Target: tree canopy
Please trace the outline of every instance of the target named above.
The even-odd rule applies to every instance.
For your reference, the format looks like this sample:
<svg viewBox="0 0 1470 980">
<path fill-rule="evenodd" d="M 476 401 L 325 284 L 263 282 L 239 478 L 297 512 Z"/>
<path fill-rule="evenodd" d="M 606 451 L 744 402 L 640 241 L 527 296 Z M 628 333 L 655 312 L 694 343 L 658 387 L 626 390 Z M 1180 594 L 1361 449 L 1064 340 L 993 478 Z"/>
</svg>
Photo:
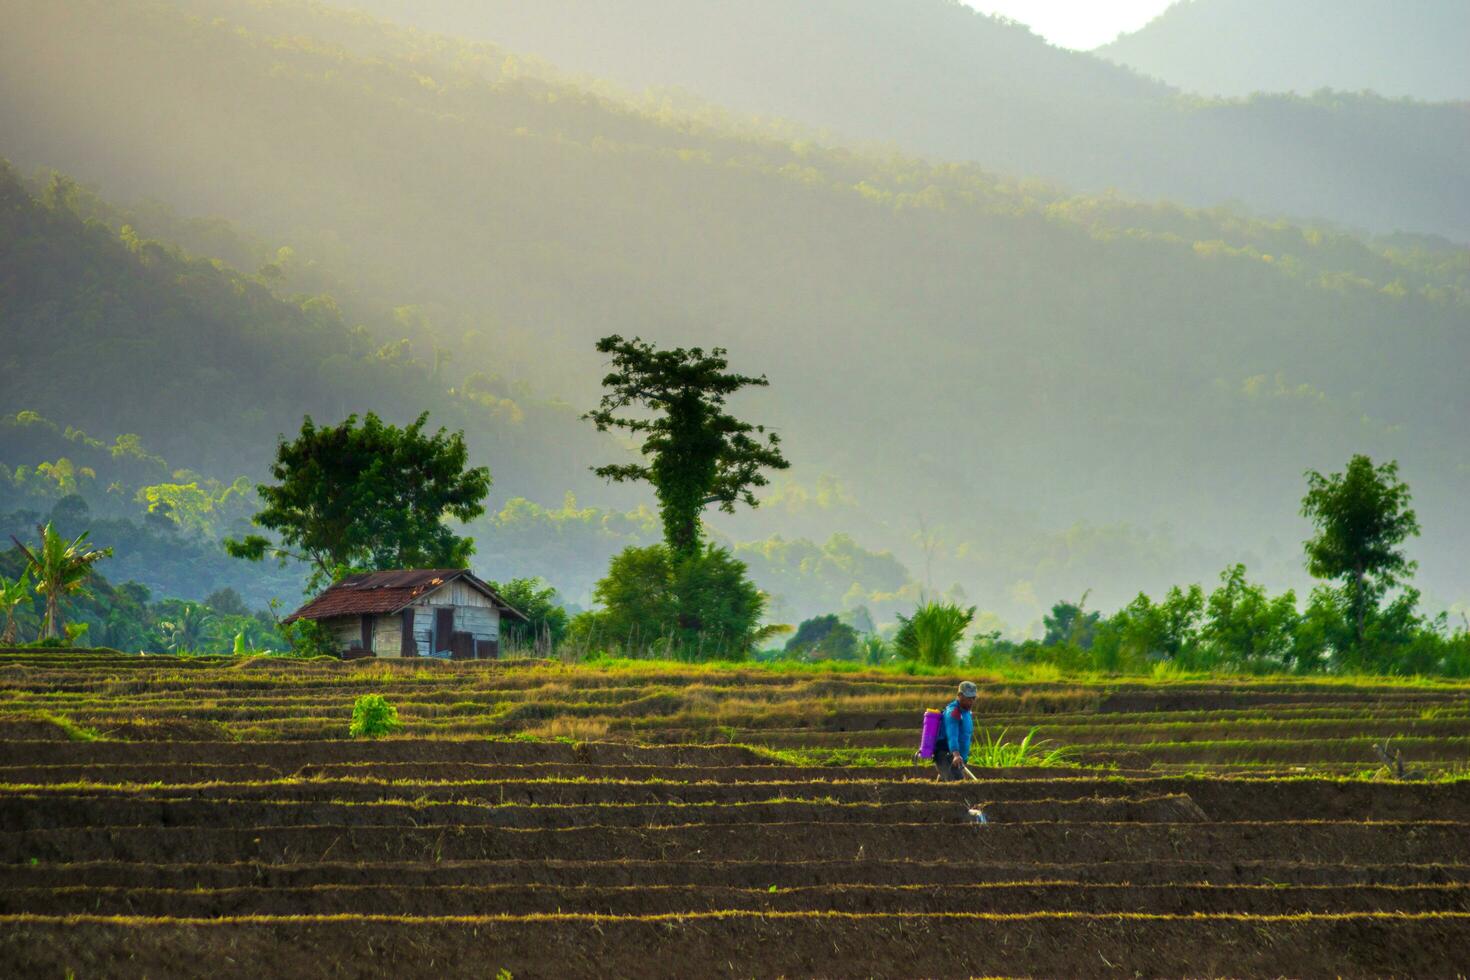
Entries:
<svg viewBox="0 0 1470 980">
<path fill-rule="evenodd" d="M 613 482 L 645 481 L 653 485 L 658 498 L 666 545 L 679 556 L 696 555 L 701 543 L 700 514 L 710 504 L 732 514 L 737 503 L 759 506 L 753 490 L 769 484 L 763 470 L 789 468 L 776 433 L 736 418 L 723 410 L 728 397 L 747 387 L 766 387 L 768 379 L 729 372 L 726 349 L 676 348 L 662 351 L 636 337 L 628 341 L 614 334 L 597 342 L 597 351 L 611 355 L 613 370 L 603 378 L 604 394 L 599 407 L 586 415 L 600 431 L 623 430 L 641 441 L 640 451 L 648 462 L 595 466 L 595 473 Z M 652 418 L 619 414 L 630 407 L 652 412 Z"/>
<path fill-rule="evenodd" d="M 1408 486 L 1399 479 L 1396 460 L 1377 466 L 1365 455 L 1354 455 L 1343 472 L 1326 476 L 1310 469 L 1306 474 L 1308 489 L 1301 506 L 1301 515 L 1311 520 L 1317 533 L 1305 542 L 1309 573 L 1319 578 L 1342 580 L 1358 647 L 1364 643 L 1368 620 L 1383 596 L 1416 567 L 1401 548 L 1404 540 L 1421 532 Z"/>
<path fill-rule="evenodd" d="M 268 555 L 302 561 L 312 566 L 314 582 L 333 581 L 352 570 L 465 567 L 474 548 L 473 539 L 455 534 L 445 523 L 446 517 L 466 522 L 482 514 L 492 480 L 487 467 L 470 467 L 463 433 L 425 433 L 427 412 L 404 429 L 384 422 L 371 412 L 360 423 L 355 414 L 336 426 L 318 427 L 308 416 L 295 440 L 281 442 L 271 473 L 277 482 L 256 488 L 265 506 L 252 518 L 256 525 L 277 533 L 278 544 L 258 534 L 226 542 L 231 555 L 257 561 Z"/>
</svg>

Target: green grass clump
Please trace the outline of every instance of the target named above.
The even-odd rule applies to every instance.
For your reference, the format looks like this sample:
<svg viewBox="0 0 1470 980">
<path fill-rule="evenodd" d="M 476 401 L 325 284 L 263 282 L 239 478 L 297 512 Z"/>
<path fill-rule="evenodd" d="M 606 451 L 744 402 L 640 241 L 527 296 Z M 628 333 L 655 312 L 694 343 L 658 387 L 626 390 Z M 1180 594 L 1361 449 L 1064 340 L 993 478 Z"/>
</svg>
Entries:
<svg viewBox="0 0 1470 980">
<path fill-rule="evenodd" d="M 1008 729 L 1003 728 L 994 738 L 987 731 L 976 744 L 968 761 L 972 765 L 988 768 L 1027 767 L 1045 767 L 1065 764 L 1070 750 L 1064 747 L 1048 748 L 1049 741 L 1034 741 L 1039 728 L 1033 727 L 1021 740 L 1010 742 L 1005 741 Z"/>
<path fill-rule="evenodd" d="M 368 694 L 358 697 L 354 705 L 352 720 L 349 733 L 353 738 L 365 737 L 374 738 L 390 734 L 400 729 L 402 725 L 398 717 L 397 709 L 378 694 Z"/>
<path fill-rule="evenodd" d="M 100 740 L 101 734 L 93 728 L 81 726 L 64 716 L 44 713 L 38 716 L 43 720 L 53 724 L 63 732 L 69 740 L 79 742 L 88 742 Z"/>
</svg>

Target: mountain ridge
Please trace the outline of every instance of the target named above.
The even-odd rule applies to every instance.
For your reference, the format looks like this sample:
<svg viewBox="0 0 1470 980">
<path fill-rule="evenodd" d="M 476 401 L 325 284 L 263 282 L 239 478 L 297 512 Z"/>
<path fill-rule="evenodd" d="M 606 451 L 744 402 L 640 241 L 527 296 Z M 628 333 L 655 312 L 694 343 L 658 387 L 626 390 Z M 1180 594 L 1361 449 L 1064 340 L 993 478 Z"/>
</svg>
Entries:
<svg viewBox="0 0 1470 980">
<path fill-rule="evenodd" d="M 1470 6 L 1456 0 L 1415 0 L 1407 3 L 1384 0 L 1294 0 L 1285 4 L 1271 0 L 1193 0 L 1175 3 L 1144 27 L 1093 50 L 1097 55 L 1183 89 L 1207 95 L 1241 97 L 1257 92 L 1372 91 L 1388 98 L 1408 98 L 1431 102 L 1470 102 L 1470 61 L 1463 53 L 1470 36 Z"/>
<path fill-rule="evenodd" d="M 838 511 L 784 515 L 775 507 L 719 524 L 737 541 L 796 531 L 817 538 L 860 525 L 875 547 L 912 550 L 916 522 L 940 529 L 934 572 L 996 607 L 1027 591 L 1077 595 L 1093 584 L 1130 591 L 1213 577 L 1228 555 L 1245 558 L 1270 581 L 1300 584 L 1298 501 L 1304 468 L 1335 468 L 1357 450 L 1402 460 L 1428 526 L 1442 529 L 1422 553 L 1430 591 L 1454 596 L 1465 558 L 1444 543 L 1462 528 L 1466 462 L 1455 447 L 1467 396 L 1458 370 L 1466 336 L 1467 253 L 1414 235 L 1383 242 L 1243 214 L 1079 195 L 965 166 L 728 131 L 711 119 L 635 109 L 571 85 L 524 76 L 499 49 L 422 35 L 286 4 L 265 8 L 289 34 L 180 15 L 176 6 L 69 3 L 36 7 L 37 20 L 14 25 L 51 45 L 46 55 L 0 60 L 0 123 L 26 163 L 64 166 L 123 200 L 158 197 L 187 214 L 219 214 L 265 242 L 289 242 L 382 304 L 439 303 L 464 320 L 519 325 L 535 346 L 514 351 L 496 328 L 452 351 L 454 370 L 553 383 L 574 406 L 595 404 L 595 337 L 614 331 L 672 344 L 730 347 L 736 367 L 770 374 L 773 387 L 736 409 L 781 430 L 805 484 L 831 473 L 858 501 Z M 603 449 L 551 445 L 516 458 L 562 471 L 604 461 Z M 1142 530 L 1068 541 L 1068 527 Z M 1172 549 L 1149 538 L 1156 528 L 1174 528 Z M 351 51 L 335 35 L 357 32 Z"/>
</svg>

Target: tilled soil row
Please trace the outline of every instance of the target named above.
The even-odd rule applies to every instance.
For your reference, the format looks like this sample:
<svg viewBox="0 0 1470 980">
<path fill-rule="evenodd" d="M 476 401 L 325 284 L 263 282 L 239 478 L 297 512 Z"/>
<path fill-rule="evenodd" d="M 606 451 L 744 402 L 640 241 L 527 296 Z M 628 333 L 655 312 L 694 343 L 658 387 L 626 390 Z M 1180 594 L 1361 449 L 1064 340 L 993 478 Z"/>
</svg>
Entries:
<svg viewBox="0 0 1470 980">
<path fill-rule="evenodd" d="M 540 829 L 572 827 L 648 827 L 697 823 L 711 826 L 804 823 L 959 824 L 971 819 L 964 801 L 901 803 L 756 802 L 741 804 L 646 804 L 540 805 L 472 803 L 417 804 L 406 802 L 346 804 L 310 802 L 103 799 L 53 796 L 0 798 L 0 832 L 69 828 L 276 827 L 344 826 L 411 827 L 430 825 Z M 1166 818 L 1187 812 L 1172 798 L 1158 800 L 1058 802 L 1050 805 L 1076 820 L 1092 816 L 1113 821 Z M 1037 803 L 1008 805 L 1034 808 L 1015 812 L 1040 815 Z"/>
<path fill-rule="evenodd" d="M 1411 759 L 1427 757 L 1459 759 L 1470 756 L 1470 736 L 1444 732 L 1411 736 L 1406 731 L 1378 733 L 1360 728 L 1340 737 L 1320 737 L 1314 732 L 1308 737 L 1256 737 L 1248 731 L 1237 737 L 1215 741 L 1186 739 L 1175 741 L 1171 735 L 1160 738 L 1112 738 L 1106 727 L 1098 727 L 1087 740 L 1049 736 L 1043 727 L 1037 738 L 1050 738 L 1051 747 L 1066 747 L 1081 758 L 1132 753 L 1143 757 L 1167 759 L 1202 757 L 1220 757 L 1285 761 L 1362 761 L 1366 766 L 1376 761 L 1372 745 L 1388 736 Z M 811 731 L 742 729 L 734 732 L 735 741 L 781 749 L 879 748 L 913 750 L 912 733 L 883 731 L 838 733 Z M 675 744 L 676 733 L 668 732 L 664 744 Z"/>
<path fill-rule="evenodd" d="M 680 767 L 758 765 L 769 760 L 742 746 L 674 746 L 644 747 L 623 743 L 601 742 L 566 743 L 472 739 L 387 739 L 378 741 L 280 742 L 106 742 L 0 741 L 0 766 L 81 764 L 102 765 L 197 763 L 265 765 L 295 771 L 307 765 L 347 762 L 446 762 L 520 764 L 556 762 L 567 765 L 639 764 Z"/>
<path fill-rule="evenodd" d="M 732 784 L 776 781 L 832 783 L 842 781 L 933 781 L 933 765 L 890 767 L 827 767 L 774 764 L 681 766 L 663 765 L 630 765 L 553 762 L 519 763 L 427 762 L 355 762 L 273 766 L 269 765 L 153 762 L 0 766 L 0 784 L 34 785 L 84 782 L 102 784 L 237 782 L 288 778 L 311 779 L 331 778 L 430 781 L 459 781 L 565 779 L 653 781 Z M 973 769 L 977 776 L 1000 775 L 1009 780 L 1055 778 L 1060 770 L 1054 767 L 995 770 Z"/>
<path fill-rule="evenodd" d="M 760 736 L 761 744 L 781 746 L 903 746 L 916 741 L 921 711 L 870 721 L 815 717 L 803 725 L 789 712 L 763 717 L 729 717 L 689 718 L 650 716 L 636 705 L 575 705 L 560 710 L 552 705 L 536 705 L 508 716 L 493 706 L 428 705 L 397 701 L 395 705 L 407 731 L 431 733 L 514 733 L 553 718 L 574 718 L 606 724 L 615 732 L 664 743 L 706 742 L 723 729 Z M 1041 726 L 1041 737 L 1069 745 L 1096 743 L 1206 742 L 1213 741 L 1397 738 L 1464 738 L 1470 731 L 1470 717 L 1423 718 L 1416 712 L 1396 716 L 1348 718 L 1307 725 L 1293 720 L 1214 721 L 1186 726 L 1162 720 L 1155 726 L 1134 723 L 1116 730 L 1096 716 L 1095 723 L 1052 727 L 1044 717 L 1021 721 L 995 714 L 981 717 L 988 730 L 1012 729 L 1015 733 Z M 299 705 L 224 707 L 191 707 L 187 704 L 140 708 L 114 702 L 104 707 L 62 709 L 75 722 L 108 734 L 158 724 L 193 724 L 197 735 L 188 735 L 188 727 L 178 727 L 179 741 L 210 741 L 208 722 L 231 729 L 269 730 L 284 738 L 333 738 L 342 734 L 354 699 L 337 702 L 311 702 L 305 709 Z"/>
<path fill-rule="evenodd" d="M 405 725 L 424 729 L 517 731 L 552 718 L 574 718 L 606 723 L 616 730 L 666 742 L 706 739 L 717 730 L 763 732 L 771 744 L 799 744 L 801 737 L 810 737 L 812 745 L 835 744 L 886 746 L 916 739 L 923 709 L 865 717 L 848 714 L 824 717 L 797 701 L 773 713 L 691 717 L 668 713 L 669 706 L 642 702 L 559 705 L 525 701 L 507 710 L 503 703 L 427 702 L 392 698 Z M 1073 742 L 1134 742 L 1244 738 L 1352 738 L 1421 735 L 1463 735 L 1470 727 L 1470 718 L 1460 715 L 1424 719 L 1424 705 L 1408 705 L 1402 710 L 1302 724 L 1298 718 L 1237 720 L 1227 717 L 1184 726 L 1165 713 L 1152 725 L 1128 721 L 1118 730 L 1104 720 L 1130 716 L 1087 714 L 1066 716 L 1074 721 L 1058 726 L 1046 715 L 1023 717 L 993 709 L 977 713 L 983 724 L 993 730 L 1004 728 L 1022 732 L 1040 726 L 1042 736 Z M 354 696 L 349 694 L 340 699 L 208 705 L 207 699 L 188 697 L 176 702 L 160 703 L 114 699 L 86 705 L 43 706 L 99 730 L 112 730 L 131 723 L 210 722 L 240 727 L 337 732 L 350 714 Z M 806 707 L 805 718 L 795 713 Z"/>
<path fill-rule="evenodd" d="M 825 781 L 825 777 L 735 782 L 674 782 L 561 780 L 511 778 L 448 782 L 389 782 L 330 778 L 307 781 L 212 782 L 198 785 L 136 785 L 13 790 L 0 783 L 0 807 L 8 797 L 119 799 L 153 801 L 190 799 L 289 802 L 471 802 L 545 805 L 746 803 L 784 799 L 824 799 L 842 803 L 963 802 L 967 804 L 1101 798 L 1130 799 L 1185 794 L 1212 819 L 1219 822 L 1284 820 L 1451 821 L 1470 823 L 1470 782 L 1441 783 L 1311 779 L 1205 779 L 1184 777 L 1120 778 L 1058 777 L 1052 768 L 1053 779 L 1034 773 L 1023 780 L 992 776 L 1008 770 L 981 770 L 987 774 L 980 784 L 934 782 L 931 778 Z M 689 770 L 673 770 L 670 775 L 689 777 Z M 419 773 L 423 767 L 408 767 L 402 773 Z M 863 770 L 840 770 L 846 776 Z"/>
<path fill-rule="evenodd" d="M 142 864 L 113 862 L 0 864 L 0 889 L 106 888 L 191 890 L 241 888 L 294 889 L 333 885 L 378 888 L 476 886 L 634 887 L 649 886 L 689 886 L 749 889 L 812 887 L 832 884 L 937 886 L 1037 882 L 1152 886 L 1183 884 L 1349 887 L 1359 885 L 1470 885 L 1470 864 L 1358 864 L 1235 860 L 1216 863 L 1189 860 L 1109 861 L 1074 864 L 1039 862 L 952 860 L 930 861 L 896 860 L 719 861 L 718 860 L 600 861 L 523 860 L 360 863 L 322 862 L 307 864 Z"/>
<path fill-rule="evenodd" d="M 800 887 L 733 888 L 702 885 L 639 885 L 620 887 L 513 885 L 469 886 L 329 885 L 304 888 L 160 889 L 77 888 L 0 890 L 0 915 L 112 915 L 181 918 L 221 918 L 268 915 L 383 915 L 428 917 L 531 914 L 650 915 L 738 911 L 936 914 L 964 910 L 994 914 L 1050 912 L 1289 915 L 1367 912 L 1470 912 L 1470 885 L 1388 886 L 1198 885 L 958 884 L 904 886 L 836 884 Z"/>
<path fill-rule="evenodd" d="M 114 861 L 183 863 L 460 860 L 689 860 L 758 854 L 769 860 L 804 861 L 812 859 L 1041 862 L 1064 863 L 1165 860 L 1209 854 L 1211 861 L 1256 860 L 1266 856 L 1297 861 L 1357 863 L 1367 854 L 1380 863 L 1425 864 L 1454 861 L 1470 851 L 1470 825 L 1447 823 L 1172 823 L 1072 824 L 1063 823 L 969 824 L 937 829 L 934 825 L 804 823 L 649 827 L 580 827 L 538 830 L 452 826 L 386 827 L 262 827 L 82 828 L 0 833 L 0 863 Z"/>
<path fill-rule="evenodd" d="M 1038 725 L 1037 739 L 1046 739 L 1057 745 L 1081 745 L 1098 744 L 1146 746 L 1155 743 L 1279 740 L 1288 743 L 1301 741 L 1421 738 L 1465 738 L 1470 735 L 1470 717 L 1421 719 L 1415 718 L 1368 719 L 1306 725 L 1285 721 L 1225 722 L 1185 726 L 1172 725 L 1115 727 L 1106 723 L 1060 726 Z M 759 736 L 761 744 L 808 747 L 909 747 L 917 738 L 908 728 L 852 729 L 736 726 L 739 738 Z M 995 737 L 1004 725 L 983 718 L 977 728 Z M 1012 728 L 1006 738 L 1025 734 Z"/>
<path fill-rule="evenodd" d="M 1265 706 L 1292 705 L 1303 707 L 1315 705 L 1371 704 L 1380 706 L 1388 704 L 1446 704 L 1463 703 L 1464 691 L 1454 689 L 1352 687 L 1324 685 L 1310 687 L 1277 688 L 1249 686 L 1231 690 L 1203 688 L 1198 689 L 1143 687 L 1116 690 L 1100 698 L 1096 711 L 1105 714 L 1242 709 Z"/>
<path fill-rule="evenodd" d="M 1202 917 L 1054 914 L 1012 917 L 962 916 L 730 913 L 701 916 L 633 918 L 544 917 L 459 919 L 341 918 L 177 920 L 9 917 L 0 921 L 0 967 L 12 975 L 88 976 L 193 975 L 205 964 L 211 977 L 309 976 L 352 977 L 378 975 L 386 962 L 406 976 L 491 975 L 502 969 L 521 979 L 569 975 L 645 977 L 831 975 L 857 964 L 864 975 L 936 976 L 1014 975 L 1071 977 L 1288 975 L 1301 977 L 1450 976 L 1470 970 L 1470 916 L 1448 913 L 1409 916 L 1368 914 L 1314 917 L 1206 916 Z"/>
</svg>

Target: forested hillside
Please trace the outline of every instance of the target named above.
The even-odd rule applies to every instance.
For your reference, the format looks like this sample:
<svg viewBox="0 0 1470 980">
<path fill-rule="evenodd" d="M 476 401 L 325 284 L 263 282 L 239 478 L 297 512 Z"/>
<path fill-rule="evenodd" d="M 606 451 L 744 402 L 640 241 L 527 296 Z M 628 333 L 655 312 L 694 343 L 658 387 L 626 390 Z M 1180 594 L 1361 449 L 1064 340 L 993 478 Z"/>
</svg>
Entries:
<svg viewBox="0 0 1470 980">
<path fill-rule="evenodd" d="M 583 461 L 618 452 L 563 406 L 543 404 L 516 385 L 519 401 L 493 393 L 499 384 L 477 377 L 447 390 L 449 367 L 420 365 L 402 342 L 377 347 L 364 327 L 345 328 L 335 298 L 322 296 L 286 303 L 271 290 L 289 274 L 273 265 L 256 277 L 243 276 L 217 260 L 191 259 L 172 245 L 140 239 L 127 219 L 140 218 L 246 257 L 254 247 L 225 224 L 181 222 L 158 209 L 124 213 L 57 174 L 32 191 L 0 160 L 0 335 L 6 338 L 0 421 L 0 540 L 31 539 L 40 521 L 53 521 L 65 535 L 89 532 L 95 546 L 115 549 L 103 567 L 110 580 L 141 583 L 158 598 L 197 601 L 228 588 L 258 611 L 274 598 L 291 607 L 301 598 L 304 570 L 243 563 L 225 555 L 220 539 L 246 534 L 277 433 L 294 431 L 305 412 L 333 421 L 354 410 L 405 416 L 431 408 L 433 422 L 467 429 L 478 460 L 490 464 L 496 480 L 492 512 L 467 528 L 479 543 L 473 565 L 489 578 L 545 575 L 571 604 L 584 603 L 615 550 L 658 539 L 658 522 L 647 506 L 625 510 L 579 506 L 568 487 L 591 486 L 605 503 L 625 498 L 594 483 Z M 914 599 L 917 591 L 902 563 L 839 537 L 825 545 L 777 538 L 737 546 L 772 596 L 773 613 L 798 619 L 824 609 L 866 606 L 881 616 Z M 778 507 L 800 491 L 788 486 L 773 499 Z M 107 617 L 86 612 L 100 631 Z"/>
<path fill-rule="evenodd" d="M 1187 0 L 1178 2 L 1141 29 L 1095 50 L 1099 55 L 1186 90 L 1211 95 L 1242 96 L 1257 92 L 1312 92 L 1324 88 L 1348 91 L 1370 90 L 1385 96 L 1435 101 L 1470 101 L 1470 4 L 1458 0 Z"/>
<path fill-rule="evenodd" d="M 1086 53 L 1053 48 L 1022 26 L 983 16 L 956 0 L 623 0 L 591 3 L 577 0 L 341 0 L 354 6 L 429 29 L 487 40 L 640 90 L 647 86 L 689 92 L 748 113 L 781 116 L 836 133 L 951 159 L 970 160 L 1005 173 L 1052 179 L 1091 193 L 1116 188 L 1130 195 L 1207 206 L 1238 200 L 1261 212 L 1340 222 L 1380 231 L 1434 231 L 1470 241 L 1470 187 L 1463 162 L 1470 157 L 1470 106 L 1405 105 L 1366 95 L 1264 96 L 1241 102 L 1214 102 L 1191 97 Z M 1312 9 L 1330 8 L 1315 33 L 1299 32 L 1301 43 L 1329 51 L 1339 42 L 1339 25 L 1369 0 L 1354 0 L 1341 15 L 1331 0 L 1319 0 Z M 1261 2 L 1276 24 L 1257 18 L 1251 44 L 1270 52 L 1270 32 L 1292 34 L 1299 15 L 1280 11 L 1295 4 Z M 1385 13 L 1376 54 L 1404 50 L 1394 32 L 1417 5 L 1376 0 Z M 1429 62 L 1443 51 L 1463 68 L 1464 28 L 1446 31 L 1427 49 Z M 1246 47 L 1236 62 L 1255 62 Z M 1258 83 L 1243 93 L 1274 87 Z"/>
<path fill-rule="evenodd" d="M 1470 575 L 1454 540 L 1470 523 L 1461 506 L 1470 470 L 1462 445 L 1470 254 L 1432 237 L 1363 240 L 1324 229 L 1106 197 L 1080 197 L 969 167 L 836 149 L 701 109 L 693 117 L 603 98 L 493 47 L 407 33 L 319 8 L 212 0 L 206 9 L 233 19 L 189 18 L 168 2 L 7 4 L 0 29 L 0 132 L 15 159 L 71 170 L 118 201 L 161 200 L 179 215 L 226 217 L 240 233 L 175 219 L 190 236 L 226 240 L 244 256 L 290 255 L 251 277 L 184 263 L 157 247 L 109 241 L 104 254 L 144 267 L 160 262 L 171 285 L 267 305 L 266 328 L 203 309 L 169 326 L 160 367 L 125 340 L 112 340 L 105 366 L 68 337 L 126 337 L 147 319 L 121 287 L 117 303 L 85 288 L 5 324 L 29 345 L 6 376 L 4 412 L 31 408 L 90 431 L 112 406 L 102 438 L 131 430 L 180 467 L 215 451 L 209 431 L 168 436 L 169 423 L 219 405 L 221 431 L 251 428 L 257 453 L 300 412 L 431 409 L 436 423 L 465 427 L 496 475 L 496 508 L 514 492 L 548 506 L 569 489 L 600 514 L 626 514 L 634 501 L 586 483 L 586 466 L 617 452 L 564 422 L 595 402 L 593 339 L 614 331 L 672 344 L 728 345 L 737 367 L 771 375 L 752 417 L 780 429 L 797 468 L 773 505 L 716 527 L 735 540 L 851 533 L 864 547 L 897 549 L 935 590 L 959 581 L 973 600 L 1022 624 L 1058 597 L 1097 587 L 1096 605 L 1214 574 L 1238 557 L 1275 583 L 1300 575 L 1302 470 L 1335 467 L 1355 451 L 1401 460 L 1427 530 L 1420 581 L 1433 598 L 1456 600 Z M 344 309 L 411 309 L 355 333 L 323 303 L 279 304 L 266 284 L 276 278 L 341 286 Z M 231 355 L 188 368 L 189 330 L 238 332 Z M 85 406 L 29 368 L 78 372 L 101 393 Z M 574 408 L 533 410 L 512 384 L 565 396 Z M 85 268 L 51 279 L 58 289 L 96 278 Z M 501 424 L 507 397 L 526 414 L 519 427 Z M 1384 188 L 1434 194 L 1405 174 Z M 507 379 L 469 399 L 474 375 Z M 77 327 L 25 332 L 35 316 Z M 166 219 L 139 205 L 142 235 Z"/>
</svg>

